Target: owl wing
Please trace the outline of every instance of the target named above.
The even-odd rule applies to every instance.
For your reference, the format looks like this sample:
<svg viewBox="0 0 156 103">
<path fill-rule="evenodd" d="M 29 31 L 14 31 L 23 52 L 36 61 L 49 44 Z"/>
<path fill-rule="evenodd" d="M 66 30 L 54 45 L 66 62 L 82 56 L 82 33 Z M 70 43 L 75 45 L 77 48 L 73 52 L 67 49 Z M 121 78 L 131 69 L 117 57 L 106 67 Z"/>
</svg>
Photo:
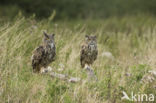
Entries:
<svg viewBox="0 0 156 103">
<path fill-rule="evenodd" d="M 82 61 L 85 55 L 85 51 L 83 47 L 82 47 L 80 55 L 80 58 Z"/>
<path fill-rule="evenodd" d="M 44 46 L 39 46 L 38 49 L 37 47 L 33 53 L 32 58 L 32 67 L 34 68 L 38 67 L 41 63 L 45 53 L 44 54 L 45 51 L 43 47 Z"/>
<path fill-rule="evenodd" d="M 94 55 L 94 60 L 96 60 L 97 59 L 98 51 L 97 49 Z"/>
<path fill-rule="evenodd" d="M 80 58 L 81 65 L 83 68 L 85 64 L 84 60 L 85 61 L 87 51 L 86 50 L 87 46 L 86 45 L 82 45 L 81 47 Z"/>
</svg>

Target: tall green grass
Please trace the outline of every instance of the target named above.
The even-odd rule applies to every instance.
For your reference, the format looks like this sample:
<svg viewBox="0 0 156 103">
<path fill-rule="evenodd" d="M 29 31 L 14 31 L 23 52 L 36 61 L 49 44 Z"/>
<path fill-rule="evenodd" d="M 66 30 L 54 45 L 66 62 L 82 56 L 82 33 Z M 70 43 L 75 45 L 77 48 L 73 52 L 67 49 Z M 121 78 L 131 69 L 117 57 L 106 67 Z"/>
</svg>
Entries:
<svg viewBox="0 0 156 103">
<path fill-rule="evenodd" d="M 124 102 L 129 103 L 130 101 L 121 101 L 122 91 L 126 91 L 129 95 L 133 91 L 137 93 L 152 93 L 156 95 L 156 91 L 152 87 L 153 84 L 142 84 L 141 80 L 148 71 L 156 68 L 155 62 L 156 54 L 156 20 L 154 17 L 142 16 L 131 17 L 127 16 L 128 17 L 119 18 L 115 17 L 103 20 L 89 20 L 85 21 L 81 20 L 73 21 L 61 21 L 55 22 L 48 20 L 37 21 L 32 18 L 26 19 L 23 17 L 18 17 L 12 21 L 6 23 L 0 24 L 0 93 L 0 102 L 3 103 L 109 103 L 120 103 Z M 32 51 L 42 42 L 43 35 L 41 31 L 46 30 L 50 33 L 55 33 L 56 51 L 57 56 L 55 61 L 50 65 L 54 71 L 70 75 L 70 76 L 79 77 L 83 80 L 82 81 L 74 84 L 65 82 L 55 78 L 51 78 L 50 76 L 32 73 L 31 60 Z M 98 82 L 87 82 L 87 76 L 85 70 L 81 69 L 79 60 L 80 58 L 80 46 L 83 41 L 86 34 L 97 35 L 97 38 L 99 54 L 97 60 L 92 66 L 98 78 Z M 102 55 L 105 51 L 111 52 L 115 59 L 111 59 Z M 59 65 L 63 64 L 65 67 L 64 71 L 58 71 Z M 131 74 L 129 77 L 125 74 Z"/>
</svg>

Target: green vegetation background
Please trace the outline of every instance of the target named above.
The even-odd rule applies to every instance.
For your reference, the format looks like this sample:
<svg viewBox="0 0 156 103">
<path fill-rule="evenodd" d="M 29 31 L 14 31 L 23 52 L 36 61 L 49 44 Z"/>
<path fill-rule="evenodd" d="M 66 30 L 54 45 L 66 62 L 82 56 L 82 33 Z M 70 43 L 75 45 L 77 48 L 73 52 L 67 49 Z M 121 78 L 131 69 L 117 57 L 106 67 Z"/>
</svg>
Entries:
<svg viewBox="0 0 156 103">
<path fill-rule="evenodd" d="M 70 18 L 68 19 L 83 18 L 100 18 L 114 16 L 114 15 L 117 16 L 129 15 L 133 14 L 134 15 L 139 13 L 146 14 L 150 14 L 155 15 L 156 13 L 156 0 L 34 0 L 1 0 L 0 3 L 0 11 L 1 9 L 0 15 L 3 16 L 7 16 L 11 17 L 16 15 L 17 13 L 17 11 L 21 11 L 27 16 L 34 14 L 35 14 L 37 18 L 40 18 L 49 17 L 52 13 L 54 10 L 57 14 L 55 19 L 65 19 Z"/>
<path fill-rule="evenodd" d="M 156 22 L 155 17 L 152 17 L 143 15 L 131 17 L 130 16 L 119 18 L 115 17 L 103 20 L 88 20 L 86 21 L 82 20 L 78 21 L 62 22 L 58 21 L 54 22 L 49 19 L 45 19 L 40 21 L 36 21 L 33 17 L 29 18 L 25 18 L 20 15 L 11 21 L 0 25 L 0 97 L 0 103 L 132 103 L 131 101 L 121 100 L 122 95 L 122 91 L 124 91 L 130 95 L 132 91 L 137 94 L 152 94 L 156 95 L 155 87 L 156 85 L 156 79 L 151 82 L 146 81 L 142 83 L 143 77 L 152 78 L 156 78 L 150 76 L 149 71 L 151 70 L 155 70 L 156 66 L 155 64 L 156 52 Z M 52 78 L 48 75 L 32 74 L 31 59 L 32 53 L 35 48 L 41 44 L 43 36 L 42 31 L 47 29 L 49 33 L 55 32 L 56 52 L 57 56 L 55 61 L 49 65 L 53 68 L 53 71 L 75 77 L 80 77 L 82 81 L 74 84 L 63 81 L 56 78 Z M 97 36 L 98 50 L 98 58 L 92 66 L 97 77 L 99 81 L 95 82 L 88 82 L 87 77 L 85 70 L 80 67 L 80 55 L 80 46 L 83 41 L 86 34 L 93 34 Z M 110 52 L 115 58 L 110 58 L 104 55 L 105 52 Z M 60 65 L 62 63 L 65 67 L 64 71 L 59 71 Z"/>
</svg>

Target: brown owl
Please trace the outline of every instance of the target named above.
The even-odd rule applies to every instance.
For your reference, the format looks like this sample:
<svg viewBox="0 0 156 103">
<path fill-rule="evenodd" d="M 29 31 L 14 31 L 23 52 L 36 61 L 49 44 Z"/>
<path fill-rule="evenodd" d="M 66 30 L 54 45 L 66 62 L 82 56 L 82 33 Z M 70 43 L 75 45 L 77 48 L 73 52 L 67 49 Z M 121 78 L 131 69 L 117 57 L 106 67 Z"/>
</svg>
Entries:
<svg viewBox="0 0 156 103">
<path fill-rule="evenodd" d="M 96 36 L 90 36 L 86 35 L 85 37 L 86 39 L 81 48 L 80 57 L 81 67 L 84 68 L 85 64 L 90 65 L 96 60 L 98 53 L 97 47 Z"/>
<path fill-rule="evenodd" d="M 39 73 L 41 70 L 41 68 L 47 68 L 48 65 L 53 61 L 54 61 L 55 55 L 56 57 L 56 52 L 54 38 L 54 34 L 48 34 L 45 32 L 43 32 L 44 36 L 44 37 L 42 45 L 41 45 L 34 50 L 32 57 L 32 64 L 33 72 L 35 72 Z"/>
</svg>

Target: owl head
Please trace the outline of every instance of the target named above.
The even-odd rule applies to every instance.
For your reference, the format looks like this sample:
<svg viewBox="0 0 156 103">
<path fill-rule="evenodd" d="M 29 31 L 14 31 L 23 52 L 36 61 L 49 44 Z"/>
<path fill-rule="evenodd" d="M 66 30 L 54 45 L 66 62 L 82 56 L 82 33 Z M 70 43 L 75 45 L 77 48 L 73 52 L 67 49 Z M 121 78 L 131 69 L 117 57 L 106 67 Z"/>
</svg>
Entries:
<svg viewBox="0 0 156 103">
<path fill-rule="evenodd" d="M 89 50 L 93 51 L 96 50 L 97 46 L 96 36 L 94 35 L 88 36 L 90 35 L 86 35 L 85 38 L 86 38 L 86 42 L 88 45 Z"/>
<path fill-rule="evenodd" d="M 44 33 L 44 40 L 43 38 L 44 45 L 50 45 L 52 49 L 55 45 L 55 43 L 54 38 L 55 34 L 47 34 L 44 30 L 43 35 Z"/>
<path fill-rule="evenodd" d="M 96 44 L 96 37 L 97 36 L 93 35 L 88 36 L 90 35 L 85 35 L 86 41 L 88 44 L 93 45 L 91 44 Z"/>
</svg>

